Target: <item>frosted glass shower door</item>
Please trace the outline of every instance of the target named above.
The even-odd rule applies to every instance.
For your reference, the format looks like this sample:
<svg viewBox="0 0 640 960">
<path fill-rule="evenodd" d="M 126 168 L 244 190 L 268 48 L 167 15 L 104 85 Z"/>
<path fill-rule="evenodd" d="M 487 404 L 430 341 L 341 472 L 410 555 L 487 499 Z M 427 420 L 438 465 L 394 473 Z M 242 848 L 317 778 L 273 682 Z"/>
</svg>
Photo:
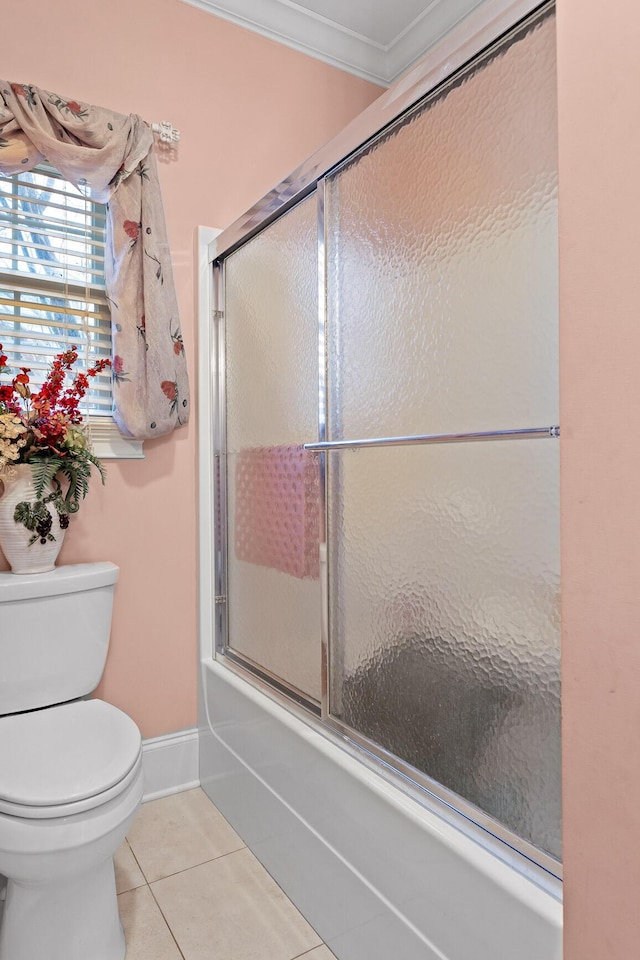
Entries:
<svg viewBox="0 0 640 960">
<path fill-rule="evenodd" d="M 317 221 L 315 196 L 311 196 L 228 257 L 225 272 L 226 382 L 226 464 L 228 531 L 227 580 L 229 650 L 277 681 L 315 701 L 320 701 L 321 673 L 319 551 L 319 479 L 317 458 L 305 452 L 302 445 L 318 433 L 318 340 Z"/>
<path fill-rule="evenodd" d="M 549 438 L 331 451 L 327 454 L 330 582 L 329 713 L 340 724 L 403 761 L 554 857 L 560 856 L 558 442 Z M 328 441 L 547 427 L 558 423 L 557 262 L 554 19 L 548 15 L 444 89 L 327 180 L 325 201 L 328 290 Z"/>
</svg>

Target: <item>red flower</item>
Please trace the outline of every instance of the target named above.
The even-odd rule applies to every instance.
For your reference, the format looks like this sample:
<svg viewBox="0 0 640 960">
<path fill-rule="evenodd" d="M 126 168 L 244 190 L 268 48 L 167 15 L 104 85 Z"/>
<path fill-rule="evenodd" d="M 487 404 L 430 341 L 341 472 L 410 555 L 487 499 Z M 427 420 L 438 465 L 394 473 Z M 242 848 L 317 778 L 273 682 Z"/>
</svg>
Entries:
<svg viewBox="0 0 640 960">
<path fill-rule="evenodd" d="M 61 456 L 73 456 L 64 446 L 70 427 L 83 423 L 83 416 L 78 408 L 81 400 L 90 386 L 90 378 L 111 364 L 109 360 L 101 359 L 85 372 L 77 372 L 69 386 L 65 388 L 66 375 L 78 360 L 78 349 L 73 347 L 56 355 L 40 389 L 33 394 L 30 389 L 29 368 L 22 366 L 9 385 L 0 385 L 0 411 L 14 413 L 20 420 L 26 429 L 28 445 L 21 454 L 25 463 L 30 456 L 48 456 L 52 451 Z M 0 374 L 6 370 L 5 356 L 0 345 Z"/>
<path fill-rule="evenodd" d="M 128 220 L 124 220 L 123 227 L 128 236 L 134 241 L 138 239 L 141 224 Z"/>
<path fill-rule="evenodd" d="M 87 375 L 90 377 L 94 377 L 99 374 L 107 367 L 112 365 L 111 360 L 107 359 L 101 359 L 96 362 L 95 366 L 87 370 Z"/>
<path fill-rule="evenodd" d="M 116 355 L 113 360 L 113 370 L 116 375 L 122 373 L 124 364 L 122 356 Z"/>
<path fill-rule="evenodd" d="M 11 83 L 10 86 L 13 92 L 17 96 L 21 96 L 26 98 L 28 96 L 28 92 L 25 85 L 21 84 Z"/>
<path fill-rule="evenodd" d="M 161 388 L 166 397 L 171 401 L 175 401 L 177 397 L 177 383 L 173 381 L 167 381 L 169 380 L 161 382 Z"/>
<path fill-rule="evenodd" d="M 69 370 L 78 359 L 78 352 L 76 347 L 73 347 L 58 355 L 57 356 L 61 363 L 63 365 Z M 54 366 L 56 365 L 54 361 Z"/>
<path fill-rule="evenodd" d="M 69 100 L 66 105 L 69 111 L 75 115 L 81 114 L 82 110 L 82 106 L 75 101 Z"/>
<path fill-rule="evenodd" d="M 178 341 L 175 341 L 173 345 L 174 354 L 177 356 L 181 354 L 183 351 L 183 346 L 182 342 Z"/>
</svg>

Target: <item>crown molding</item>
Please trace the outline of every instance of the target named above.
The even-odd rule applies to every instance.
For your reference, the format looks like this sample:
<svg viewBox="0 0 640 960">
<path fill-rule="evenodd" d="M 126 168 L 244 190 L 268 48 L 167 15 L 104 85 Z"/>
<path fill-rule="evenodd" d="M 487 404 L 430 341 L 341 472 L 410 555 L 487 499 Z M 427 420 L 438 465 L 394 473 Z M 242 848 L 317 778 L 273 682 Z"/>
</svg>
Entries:
<svg viewBox="0 0 640 960">
<path fill-rule="evenodd" d="M 388 45 L 386 53 L 386 62 L 387 84 L 392 83 L 419 60 L 432 47 L 438 43 L 461 22 L 480 6 L 486 5 L 486 0 L 437 0 L 429 4 L 422 14 Z"/>
<path fill-rule="evenodd" d="M 192 5 L 284 45 L 376 84 L 387 86 L 385 48 L 287 0 L 207 0 L 183 0 Z"/>
<path fill-rule="evenodd" d="M 384 45 L 304 8 L 291 0 L 183 0 L 191 5 L 246 28 L 375 84 L 387 86 L 472 10 L 481 4 L 484 0 L 432 0 L 421 14 L 388 44 Z"/>
</svg>

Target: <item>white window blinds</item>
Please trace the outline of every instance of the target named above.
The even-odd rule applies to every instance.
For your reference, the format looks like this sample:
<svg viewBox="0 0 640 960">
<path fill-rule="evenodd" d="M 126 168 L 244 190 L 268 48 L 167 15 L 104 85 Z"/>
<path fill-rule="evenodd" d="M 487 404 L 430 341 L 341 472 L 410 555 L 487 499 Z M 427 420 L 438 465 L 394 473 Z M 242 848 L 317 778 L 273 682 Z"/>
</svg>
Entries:
<svg viewBox="0 0 640 960">
<path fill-rule="evenodd" d="M 41 167 L 9 178 L 0 177 L 0 340 L 12 368 L 29 367 L 32 384 L 41 385 L 52 357 L 73 345 L 77 348 L 80 359 L 77 367 L 84 370 L 99 358 L 111 356 L 111 327 L 104 283 L 105 206 L 86 197 L 51 168 Z M 111 379 L 108 371 L 91 380 L 91 389 L 86 398 L 83 413 L 92 416 L 110 416 L 112 409 Z"/>
</svg>

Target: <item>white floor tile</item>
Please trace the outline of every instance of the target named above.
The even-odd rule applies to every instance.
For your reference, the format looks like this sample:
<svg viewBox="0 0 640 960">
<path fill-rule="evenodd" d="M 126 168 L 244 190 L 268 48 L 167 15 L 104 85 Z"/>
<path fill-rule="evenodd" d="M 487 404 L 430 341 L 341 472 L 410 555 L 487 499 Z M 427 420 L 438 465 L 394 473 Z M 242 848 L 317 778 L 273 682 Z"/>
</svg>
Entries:
<svg viewBox="0 0 640 960">
<path fill-rule="evenodd" d="M 334 954 L 330 951 L 326 945 L 322 945 L 299 957 L 295 960 L 336 960 Z"/>
<path fill-rule="evenodd" d="M 124 927 L 127 946 L 126 960 L 182 960 L 181 954 L 161 913 L 151 893 L 149 887 L 145 885 L 122 894 L 118 898 L 121 919 Z"/>
<path fill-rule="evenodd" d="M 197 788 L 143 804 L 128 834 L 127 838 L 147 881 L 152 882 L 190 868 L 244 847 L 244 843 L 211 802 L 201 789 Z"/>
<path fill-rule="evenodd" d="M 154 894 L 186 960 L 210 960 L 215 957 L 227 960 L 292 960 L 322 943 L 320 938 L 248 849 L 244 849 L 151 884 Z"/>
<path fill-rule="evenodd" d="M 114 857 L 114 861 L 116 884 L 116 889 L 118 894 L 125 892 L 146 884 L 145 878 L 137 863 L 126 839 L 121 845 Z"/>
</svg>

